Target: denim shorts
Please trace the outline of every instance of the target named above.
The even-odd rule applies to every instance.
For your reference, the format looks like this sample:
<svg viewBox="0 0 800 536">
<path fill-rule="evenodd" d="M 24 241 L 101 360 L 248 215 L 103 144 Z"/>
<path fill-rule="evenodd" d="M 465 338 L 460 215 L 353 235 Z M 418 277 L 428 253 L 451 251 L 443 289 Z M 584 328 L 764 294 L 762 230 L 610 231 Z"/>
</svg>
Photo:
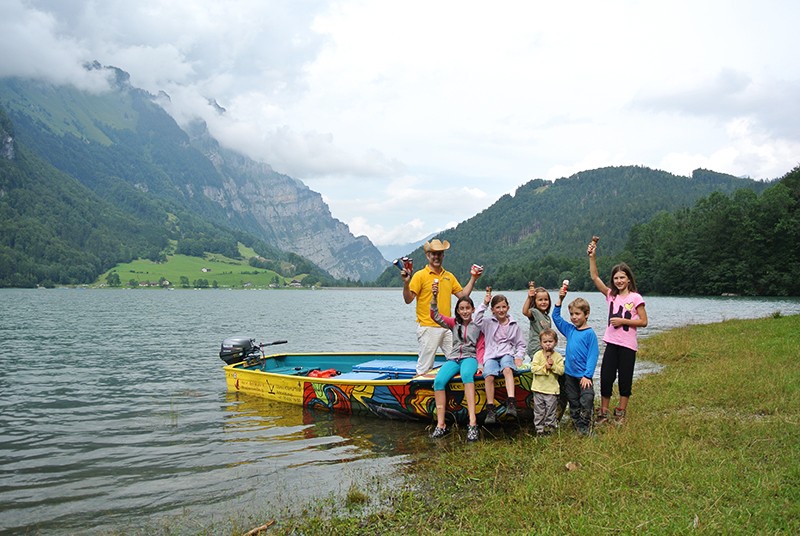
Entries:
<svg viewBox="0 0 800 536">
<path fill-rule="evenodd" d="M 499 358 L 492 358 L 484 360 L 483 375 L 484 379 L 489 376 L 496 376 L 500 375 L 501 371 L 508 367 L 515 371 L 516 368 L 513 356 L 509 355 L 505 355 Z"/>
</svg>

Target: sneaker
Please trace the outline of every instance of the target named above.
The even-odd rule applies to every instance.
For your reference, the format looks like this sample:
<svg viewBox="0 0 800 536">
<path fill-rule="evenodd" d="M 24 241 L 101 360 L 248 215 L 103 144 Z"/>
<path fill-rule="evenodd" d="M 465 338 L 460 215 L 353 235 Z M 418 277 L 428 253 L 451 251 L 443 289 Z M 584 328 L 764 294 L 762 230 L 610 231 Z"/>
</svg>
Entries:
<svg viewBox="0 0 800 536">
<path fill-rule="evenodd" d="M 486 408 L 487 412 L 484 422 L 484 424 L 496 424 L 496 413 L 494 404 L 487 404 Z"/>
<path fill-rule="evenodd" d="M 600 425 L 605 424 L 609 421 L 610 416 L 608 410 L 605 411 L 599 410 L 595 422 L 596 425 Z"/>
<path fill-rule="evenodd" d="M 506 415 L 516 418 L 518 415 L 516 405 L 516 401 L 515 399 L 511 399 L 507 401 L 506 410 Z"/>
<path fill-rule="evenodd" d="M 431 434 L 430 437 L 432 439 L 439 439 L 443 437 L 447 434 L 447 428 L 440 428 L 437 426 Z"/>
<path fill-rule="evenodd" d="M 477 425 L 469 425 L 467 431 L 467 441 L 470 442 L 479 441 L 479 430 Z"/>
<path fill-rule="evenodd" d="M 619 424 L 623 424 L 625 421 L 626 414 L 626 410 L 620 410 L 619 408 L 615 408 L 614 413 L 614 418 L 616 423 Z"/>
</svg>

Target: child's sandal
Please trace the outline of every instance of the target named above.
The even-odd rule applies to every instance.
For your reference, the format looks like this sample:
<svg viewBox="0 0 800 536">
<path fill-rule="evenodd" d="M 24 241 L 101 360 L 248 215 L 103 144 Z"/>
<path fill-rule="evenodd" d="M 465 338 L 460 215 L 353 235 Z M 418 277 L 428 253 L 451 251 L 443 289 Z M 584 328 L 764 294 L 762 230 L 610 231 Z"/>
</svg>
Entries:
<svg viewBox="0 0 800 536">
<path fill-rule="evenodd" d="M 626 410 L 622 410 L 618 408 L 615 408 L 614 413 L 614 418 L 616 423 L 618 424 L 622 424 L 625 422 L 626 414 Z"/>
</svg>

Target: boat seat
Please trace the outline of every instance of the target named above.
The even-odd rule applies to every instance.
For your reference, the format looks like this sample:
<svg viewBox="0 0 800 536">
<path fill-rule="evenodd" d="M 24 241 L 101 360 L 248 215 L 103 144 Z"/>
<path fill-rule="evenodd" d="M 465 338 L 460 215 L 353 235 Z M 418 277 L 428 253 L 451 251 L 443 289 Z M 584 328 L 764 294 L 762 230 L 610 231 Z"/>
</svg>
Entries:
<svg viewBox="0 0 800 536">
<path fill-rule="evenodd" d="M 336 380 L 344 380 L 369 381 L 389 379 L 389 374 L 378 372 L 366 372 L 354 371 L 335 376 L 329 379 Z"/>
<path fill-rule="evenodd" d="M 391 373 L 406 376 L 416 376 L 416 361 L 383 359 L 375 359 L 373 360 L 358 364 L 353 366 L 353 372 L 364 372 Z"/>
<path fill-rule="evenodd" d="M 416 369 L 417 361 L 405 360 L 377 359 L 354 365 L 352 369 L 354 372 L 377 372 L 386 373 L 392 378 L 411 378 L 417 376 Z M 443 362 L 437 361 L 434 364 L 434 368 L 441 366 Z"/>
</svg>

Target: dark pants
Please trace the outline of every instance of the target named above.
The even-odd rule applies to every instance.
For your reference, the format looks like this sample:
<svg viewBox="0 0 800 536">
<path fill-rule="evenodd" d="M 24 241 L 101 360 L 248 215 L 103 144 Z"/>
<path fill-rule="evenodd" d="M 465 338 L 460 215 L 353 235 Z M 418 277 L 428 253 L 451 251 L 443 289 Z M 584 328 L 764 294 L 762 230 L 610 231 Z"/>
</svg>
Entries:
<svg viewBox="0 0 800 536">
<path fill-rule="evenodd" d="M 636 356 L 636 351 L 629 348 L 613 344 L 607 344 L 603 356 L 600 378 L 601 396 L 609 398 L 612 396 L 613 386 L 615 380 L 618 375 L 619 396 L 630 397 L 632 388 L 633 374 Z"/>
<path fill-rule="evenodd" d="M 559 420 L 563 414 L 568 404 L 566 393 L 565 384 L 565 374 L 561 374 L 558 378 L 559 388 L 559 393 L 557 405 L 557 420 Z"/>
<path fill-rule="evenodd" d="M 583 389 L 580 384 L 581 378 L 572 376 L 565 374 L 565 389 L 570 409 L 571 417 L 576 428 L 580 432 L 588 432 L 590 428 L 591 420 L 594 404 L 594 391 L 593 387 Z"/>
</svg>

